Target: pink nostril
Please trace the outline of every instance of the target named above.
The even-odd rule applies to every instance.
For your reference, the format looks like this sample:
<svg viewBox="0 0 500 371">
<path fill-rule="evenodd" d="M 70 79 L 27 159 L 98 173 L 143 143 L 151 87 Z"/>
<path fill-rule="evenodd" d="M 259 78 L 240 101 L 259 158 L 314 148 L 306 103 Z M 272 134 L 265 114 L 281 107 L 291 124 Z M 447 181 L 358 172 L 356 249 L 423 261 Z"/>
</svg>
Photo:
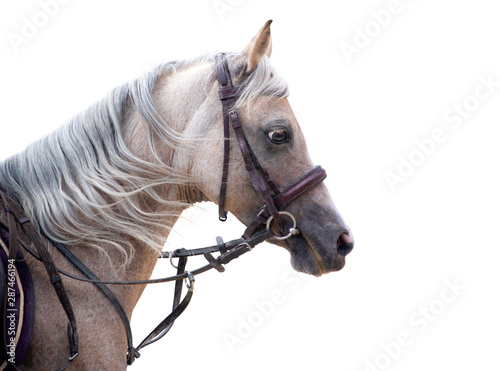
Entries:
<svg viewBox="0 0 500 371">
<path fill-rule="evenodd" d="M 337 250 L 339 254 L 344 256 L 350 253 L 352 250 L 354 246 L 354 242 L 352 237 L 347 233 L 342 233 L 339 237 L 337 241 Z"/>
</svg>

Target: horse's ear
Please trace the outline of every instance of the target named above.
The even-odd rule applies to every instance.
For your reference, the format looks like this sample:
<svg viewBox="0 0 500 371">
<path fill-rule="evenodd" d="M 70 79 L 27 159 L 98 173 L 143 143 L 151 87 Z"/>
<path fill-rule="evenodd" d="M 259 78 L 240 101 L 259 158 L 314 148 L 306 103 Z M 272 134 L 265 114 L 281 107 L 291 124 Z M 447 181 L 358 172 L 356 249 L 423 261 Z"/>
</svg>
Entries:
<svg viewBox="0 0 500 371">
<path fill-rule="evenodd" d="M 266 23 L 243 50 L 239 57 L 246 66 L 245 73 L 249 74 L 255 70 L 258 64 L 262 59 L 265 54 L 270 57 L 272 49 L 272 43 L 271 38 L 270 27 L 272 20 L 266 21 Z"/>
</svg>

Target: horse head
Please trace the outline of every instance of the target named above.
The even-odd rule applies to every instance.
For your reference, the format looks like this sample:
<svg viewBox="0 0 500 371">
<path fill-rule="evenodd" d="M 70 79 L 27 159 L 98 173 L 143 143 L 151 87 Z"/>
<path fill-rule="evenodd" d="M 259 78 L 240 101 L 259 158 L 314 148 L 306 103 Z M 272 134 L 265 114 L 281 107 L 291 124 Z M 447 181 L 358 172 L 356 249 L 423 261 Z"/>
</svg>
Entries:
<svg viewBox="0 0 500 371">
<path fill-rule="evenodd" d="M 287 99 L 288 91 L 287 84 L 269 62 L 272 46 L 269 20 L 241 53 L 229 55 L 226 61 L 233 84 L 238 92 L 233 109 L 237 108 L 239 121 L 246 141 L 260 164 L 266 170 L 279 190 L 287 189 L 315 167 L 308 154 L 305 138 Z M 296 270 L 317 276 L 341 269 L 345 263 L 345 257 L 353 249 L 353 240 L 349 230 L 335 206 L 325 185 L 321 182 L 305 192 L 285 207 L 279 217 L 270 219 L 268 225 L 277 237 L 287 235 L 295 220 L 298 231 L 285 240 L 272 238 L 267 241 L 282 246 L 290 252 L 292 265 Z M 223 114 L 218 94 L 220 83 L 213 72 L 208 98 L 203 102 L 204 112 L 210 112 L 198 120 L 192 120 L 189 128 L 191 135 L 206 138 L 199 142 L 192 161 L 193 167 L 191 171 L 196 177 L 203 180 L 196 186 L 205 199 L 216 203 L 220 202 L 221 167 L 220 162 L 223 157 Z M 242 139 L 233 134 L 230 138 L 229 164 L 225 207 L 243 223 L 248 226 L 253 223 L 263 204 L 262 195 L 255 191 L 249 178 L 248 166 L 240 152 Z M 208 161 L 213 157 L 218 161 Z"/>
</svg>

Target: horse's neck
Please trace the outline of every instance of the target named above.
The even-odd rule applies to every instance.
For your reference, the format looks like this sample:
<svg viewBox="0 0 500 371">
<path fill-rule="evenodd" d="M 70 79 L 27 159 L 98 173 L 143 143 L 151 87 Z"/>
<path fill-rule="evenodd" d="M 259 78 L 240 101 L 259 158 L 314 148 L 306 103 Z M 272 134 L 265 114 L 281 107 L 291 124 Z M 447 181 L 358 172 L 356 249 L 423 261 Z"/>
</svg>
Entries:
<svg viewBox="0 0 500 371">
<path fill-rule="evenodd" d="M 166 203 L 159 202 L 150 197 L 137 195 L 140 199 L 134 205 L 146 205 L 143 211 L 154 213 L 167 207 L 166 218 L 160 222 L 166 227 L 146 225 L 140 230 L 149 236 L 158 236 L 159 245 L 155 247 L 146 246 L 144 242 L 130 241 L 130 237 L 117 235 L 117 241 L 131 242 L 133 257 L 125 264 L 123 253 L 116 250 L 116 246 L 99 240 L 99 245 L 104 251 L 74 244 L 70 247 L 102 280 L 117 280 L 146 279 L 150 277 L 159 255 L 158 249 L 166 240 L 170 230 L 186 205 L 203 200 L 203 195 L 187 184 L 166 184 L 161 186 L 158 196 L 167 201 Z M 210 66 L 199 65 L 171 75 L 166 73 L 158 78 L 153 93 L 155 107 L 165 124 L 182 136 L 191 122 L 198 122 L 192 117 L 201 113 L 200 109 L 207 97 L 205 83 L 200 84 L 209 71 Z M 148 129 L 147 124 L 133 104 L 127 104 L 123 113 L 122 133 L 125 144 L 136 156 L 146 161 L 155 162 L 158 158 L 148 152 L 151 148 L 150 137 L 152 131 Z M 158 142 L 153 144 L 159 150 L 157 154 L 167 166 L 183 174 L 190 174 L 190 150 L 183 151 Z M 133 308 L 143 290 L 143 286 L 124 289 L 115 288 L 129 308 Z M 97 225 L 89 223 L 88 232 L 107 230 L 105 221 Z M 64 259 L 58 255 L 58 262 L 64 263 Z M 112 229 L 113 233 L 120 233 L 119 230 Z M 187 144 L 180 142 L 180 147 Z"/>
<path fill-rule="evenodd" d="M 98 241 L 98 247 L 73 243 L 69 246 L 75 255 L 102 280 L 141 280 L 150 278 L 159 256 L 159 246 L 167 240 L 170 230 L 186 205 L 203 199 L 203 195 L 187 184 L 157 185 L 162 190 L 153 196 L 134 194 L 134 207 L 139 207 L 141 213 L 164 211 L 168 207 L 160 224 L 149 225 L 150 219 L 141 224 L 139 220 L 134 226 L 140 226 L 141 230 L 135 230 L 137 241 L 115 227 L 108 226 L 97 218 L 84 225 L 87 234 L 99 237 L 99 232 L 108 232 L 117 238 L 112 242 Z M 107 299 L 92 284 L 63 278 L 80 327 L 79 334 L 86 355 L 99 353 L 109 357 L 109 364 L 122 364 L 126 350 L 126 337 L 117 314 Z M 66 357 L 67 340 L 65 336 L 66 317 L 61 307 L 53 304 L 58 302 L 42 264 L 29 255 L 27 259 L 32 275 L 37 299 L 35 329 L 29 358 L 32 365 L 59 363 Z M 160 77 L 153 95 L 155 105 L 164 122 L 181 134 L 190 123 L 194 126 L 202 120 L 193 119 L 195 115 L 207 117 L 200 109 L 206 98 L 205 86 L 200 87 L 196 84 L 207 72 L 198 70 Z M 151 147 L 148 137 L 151 133 L 133 105 L 127 106 L 121 129 L 125 143 L 135 156 L 147 161 L 154 161 L 158 159 L 147 152 Z M 130 316 L 146 285 L 124 286 L 109 285 L 129 316 Z M 190 174 L 191 155 L 188 150 L 183 154 L 164 145 L 161 154 L 163 162 L 171 168 Z M 55 248 L 49 246 L 50 252 L 59 268 L 81 275 Z M 17 193 L 13 179 L 18 179 L 6 171 L 0 174 L 2 185 L 9 185 L 13 193 Z M 132 256 L 125 263 L 123 254 L 115 245 L 122 242 L 131 242 Z M 159 236 L 157 247 L 147 246 L 143 235 L 138 236 L 140 231 L 149 236 Z M 91 364 L 87 369 L 97 369 L 99 358 L 88 357 L 84 359 Z M 22 181 L 24 174 L 22 168 L 12 172 Z M 39 186 L 33 182 L 33 176 L 20 184 Z M 57 342 L 47 342 L 48 335 L 57 336 Z M 113 341 L 95 341 L 108 335 Z M 120 208 L 120 202 L 104 209 Z M 74 223 L 87 222 L 84 215 Z M 155 196 L 172 203 L 155 201 Z M 29 198 L 20 192 L 19 198 Z M 126 228 L 130 223 L 124 223 L 122 228 Z M 106 312 L 105 317 L 95 317 Z M 37 205 L 30 200 L 34 209 Z M 56 202 L 52 199 L 45 202 Z M 12 159 L 12 164 L 18 163 Z"/>
<path fill-rule="evenodd" d="M 193 88 L 199 80 L 199 70 L 197 73 L 177 74 L 159 78 L 153 94 L 156 108 L 164 121 L 181 134 L 205 100 L 206 96 L 204 89 L 196 90 L 193 95 Z M 134 246 L 133 258 L 126 266 L 120 265 L 121 256 L 111 249 L 111 265 L 119 266 L 119 269 L 113 269 L 113 273 L 109 273 L 109 279 L 120 280 L 134 280 L 150 278 L 159 256 L 159 252 L 149 247 L 139 243 Z M 165 243 L 170 232 L 170 226 L 174 225 L 187 204 L 191 204 L 205 200 L 204 195 L 195 188 L 188 184 L 178 184 L 165 187 L 162 196 L 168 201 L 180 201 L 179 207 L 169 210 L 170 217 L 164 221 L 165 228 L 150 229 L 149 233 L 161 236 Z M 124 136 L 129 147 L 135 154 L 149 161 L 154 161 L 147 152 L 147 148 L 144 144 L 147 139 L 148 131 L 145 126 L 147 125 L 134 108 L 129 106 L 129 111 L 124 114 L 126 118 L 124 124 L 125 131 Z M 190 174 L 190 168 L 189 151 L 181 151 L 166 147 L 161 154 L 166 164 L 186 174 Z M 130 289 L 117 291 L 122 292 L 128 307 L 133 308 L 139 299 L 145 287 L 141 286 L 135 286 Z M 161 204 L 151 205 L 152 211 L 165 206 Z M 92 263 L 97 270 L 103 270 L 100 264 Z M 102 259 L 94 258 L 94 262 L 102 261 Z M 175 102 L 171 99 L 175 95 Z"/>
</svg>

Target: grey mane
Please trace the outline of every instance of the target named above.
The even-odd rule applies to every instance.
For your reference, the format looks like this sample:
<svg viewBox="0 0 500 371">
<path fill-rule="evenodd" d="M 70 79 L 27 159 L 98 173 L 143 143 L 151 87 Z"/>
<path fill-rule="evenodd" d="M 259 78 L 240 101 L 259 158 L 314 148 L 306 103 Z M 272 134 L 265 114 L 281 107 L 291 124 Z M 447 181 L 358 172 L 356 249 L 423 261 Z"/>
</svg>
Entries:
<svg viewBox="0 0 500 371">
<path fill-rule="evenodd" d="M 183 141 L 182 134 L 174 131 L 161 117 L 154 106 L 152 92 L 160 75 L 174 73 L 198 63 L 213 63 L 215 56 L 211 55 L 188 61 L 165 63 L 139 78 L 114 89 L 103 99 L 75 117 L 66 124 L 28 147 L 22 152 L 0 163 L 0 183 L 2 188 L 19 200 L 28 216 L 37 222 L 47 237 L 70 246 L 77 244 L 102 249 L 102 240 L 117 247 L 127 262 L 133 252 L 132 240 L 138 241 L 159 250 L 163 243 L 161 237 L 147 233 L 147 227 L 170 228 L 163 224 L 166 217 L 172 216 L 172 208 L 187 206 L 181 202 L 164 199 L 158 190 L 165 184 L 181 184 L 189 181 L 185 174 L 180 173 L 160 161 L 151 138 L 155 136 L 161 139 L 165 145 L 176 150 L 189 150 L 189 146 Z M 132 105 L 146 122 L 149 133 L 149 147 L 157 161 L 149 162 L 134 155 L 124 142 L 122 122 L 127 111 Z M 246 88 L 239 102 L 246 102 L 269 91 L 280 91 L 283 96 L 288 94 L 287 86 L 265 58 L 254 73 L 245 81 Z M 162 211 L 152 212 L 145 203 L 138 201 L 145 198 L 153 202 L 164 204 Z M 205 82 L 215 83 L 215 74 L 210 73 Z"/>
</svg>

